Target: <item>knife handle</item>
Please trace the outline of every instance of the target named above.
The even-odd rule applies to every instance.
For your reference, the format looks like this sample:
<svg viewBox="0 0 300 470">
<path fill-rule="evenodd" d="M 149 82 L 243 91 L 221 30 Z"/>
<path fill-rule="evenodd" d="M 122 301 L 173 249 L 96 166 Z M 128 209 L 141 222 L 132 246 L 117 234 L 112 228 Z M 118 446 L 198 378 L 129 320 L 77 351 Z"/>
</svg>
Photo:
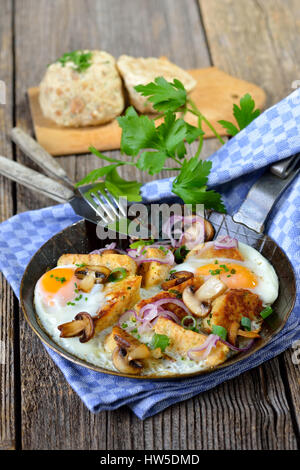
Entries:
<svg viewBox="0 0 300 470">
<path fill-rule="evenodd" d="M 298 165 L 300 161 L 300 154 L 297 154 L 282 161 L 274 164 L 263 175 L 252 187 L 248 193 L 245 200 L 236 214 L 233 215 L 233 220 L 238 223 L 245 225 L 249 228 L 259 233 L 264 231 L 265 222 L 273 206 L 280 196 L 290 184 L 297 175 L 300 169 Z"/>
<path fill-rule="evenodd" d="M 52 178 L 59 179 L 66 183 L 73 188 L 74 184 L 68 176 L 65 171 L 55 159 L 35 140 L 28 134 L 20 128 L 16 127 L 11 130 L 10 135 L 12 140 L 23 152 L 27 156 L 33 161 L 47 174 Z"/>
<path fill-rule="evenodd" d="M 56 181 L 53 180 L 45 176 L 14 161 L 8 159 L 0 155 L 0 174 L 20 184 L 49 197 L 54 200 L 63 203 L 67 202 L 74 196 L 74 192 L 70 189 Z"/>
</svg>

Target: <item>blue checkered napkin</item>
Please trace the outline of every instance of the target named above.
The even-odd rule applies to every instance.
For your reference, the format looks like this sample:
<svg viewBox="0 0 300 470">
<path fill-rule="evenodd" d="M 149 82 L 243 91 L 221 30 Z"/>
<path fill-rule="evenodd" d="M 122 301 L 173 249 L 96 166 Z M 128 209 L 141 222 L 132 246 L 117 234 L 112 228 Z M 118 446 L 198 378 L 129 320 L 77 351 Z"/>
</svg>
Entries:
<svg viewBox="0 0 300 470">
<path fill-rule="evenodd" d="M 115 409 L 126 404 L 142 419 L 153 415 L 175 403 L 189 398 L 236 376 L 272 358 L 291 346 L 293 341 L 300 338 L 299 324 L 300 314 L 300 178 L 298 178 L 284 194 L 273 210 L 267 229 L 270 236 L 278 242 L 289 256 L 296 272 L 298 297 L 295 308 L 282 332 L 263 349 L 237 364 L 209 374 L 189 379 L 162 381 L 143 381 L 116 377 L 94 372 L 71 363 L 50 350 L 49 354 L 62 371 L 70 385 L 79 395 L 90 410 L 94 412 L 109 409 Z M 296 90 L 293 94 L 264 113 L 212 156 L 213 170 L 209 181 L 210 185 L 222 192 L 229 213 L 237 210 L 251 186 L 261 174 L 267 164 L 293 154 L 300 150 L 300 90 Z M 23 213 L 13 217 L 0 225 L 0 267 L 18 297 L 21 278 L 25 268 L 31 257 L 41 245 L 53 235 L 78 219 L 69 205 L 58 205 L 37 211 Z M 144 199 L 148 201 L 170 198 L 172 180 L 166 179 L 145 184 L 142 189 Z"/>
</svg>

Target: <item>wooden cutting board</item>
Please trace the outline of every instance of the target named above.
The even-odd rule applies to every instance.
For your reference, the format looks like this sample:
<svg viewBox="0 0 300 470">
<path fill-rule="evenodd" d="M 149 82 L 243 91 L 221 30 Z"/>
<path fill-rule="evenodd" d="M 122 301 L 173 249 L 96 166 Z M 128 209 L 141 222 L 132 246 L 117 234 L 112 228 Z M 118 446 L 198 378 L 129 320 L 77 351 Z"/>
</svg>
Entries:
<svg viewBox="0 0 300 470">
<path fill-rule="evenodd" d="M 53 156 L 73 154 L 88 153 L 88 147 L 93 146 L 102 151 L 107 150 L 120 149 L 121 130 L 116 120 L 104 125 L 82 128 L 62 128 L 43 116 L 39 103 L 39 87 L 27 89 L 36 138 L 41 145 Z M 262 109 L 266 101 L 265 92 L 259 87 L 249 82 L 235 78 L 215 67 L 189 70 L 190 74 L 197 80 L 197 86 L 190 95 L 204 115 L 213 125 L 222 136 L 226 135 L 225 129 L 216 122 L 222 119 L 232 121 L 234 120 L 232 112 L 233 104 L 238 102 L 245 93 L 250 93 L 254 99 L 257 108 Z M 197 125 L 197 117 L 190 113 L 186 113 L 185 120 L 191 124 Z M 211 130 L 204 125 L 205 138 L 213 137 Z M 161 122 L 157 119 L 156 124 Z"/>
</svg>

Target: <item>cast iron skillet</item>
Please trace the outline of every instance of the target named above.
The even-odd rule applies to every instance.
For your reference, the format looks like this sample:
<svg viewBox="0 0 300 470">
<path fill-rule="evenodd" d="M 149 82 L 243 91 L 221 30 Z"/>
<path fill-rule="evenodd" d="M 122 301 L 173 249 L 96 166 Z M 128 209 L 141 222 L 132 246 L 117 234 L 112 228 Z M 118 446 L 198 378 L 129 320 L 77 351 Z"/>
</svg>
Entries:
<svg viewBox="0 0 300 470">
<path fill-rule="evenodd" d="M 45 271 L 56 266 L 58 258 L 65 253 L 88 253 L 93 250 L 103 247 L 108 241 L 99 240 L 96 236 L 96 225 L 86 221 L 82 220 L 68 227 L 53 237 L 40 248 L 33 257 L 27 267 L 23 276 L 20 295 L 22 308 L 26 319 L 32 329 L 45 344 L 59 354 L 69 360 L 84 367 L 108 374 L 141 379 L 165 379 L 189 377 L 206 373 L 216 369 L 220 369 L 239 362 L 265 346 L 284 326 L 294 306 L 296 295 L 296 284 L 293 269 L 287 257 L 277 244 L 267 235 L 256 233 L 240 224 L 235 223 L 230 216 L 212 212 L 207 217 L 215 228 L 216 236 L 227 234 L 238 239 L 238 240 L 255 248 L 273 265 L 279 279 L 279 295 L 273 306 L 274 313 L 264 321 L 260 339 L 257 340 L 249 351 L 233 356 L 223 364 L 219 365 L 213 369 L 185 374 L 175 374 L 163 377 L 157 375 L 145 376 L 128 375 L 102 368 L 74 356 L 55 343 L 44 330 L 39 323 L 33 305 L 34 286 Z M 125 249 L 128 244 L 127 240 L 122 240 L 119 246 Z"/>
</svg>

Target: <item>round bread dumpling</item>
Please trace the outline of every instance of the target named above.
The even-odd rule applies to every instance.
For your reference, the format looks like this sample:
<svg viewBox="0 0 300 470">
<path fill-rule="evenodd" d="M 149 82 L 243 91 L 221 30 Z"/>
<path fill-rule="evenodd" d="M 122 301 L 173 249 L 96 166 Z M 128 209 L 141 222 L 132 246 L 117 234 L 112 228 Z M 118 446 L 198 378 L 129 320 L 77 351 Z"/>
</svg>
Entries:
<svg viewBox="0 0 300 470">
<path fill-rule="evenodd" d="M 156 77 L 162 77 L 171 83 L 175 78 L 181 81 L 188 93 L 194 89 L 197 82 L 190 74 L 170 61 L 166 58 L 156 58 L 152 57 L 146 58 L 137 58 L 125 55 L 123 55 L 118 58 L 117 65 L 118 69 L 123 79 L 128 92 L 131 104 L 141 113 L 154 113 L 156 112 L 150 102 L 133 88 L 138 85 L 145 85 L 151 82 L 153 82 Z"/>
<path fill-rule="evenodd" d="M 110 121 L 120 114 L 124 108 L 124 99 L 121 80 L 116 67 L 116 63 L 113 56 L 103 51 L 88 51 L 76 51 L 65 54 L 56 62 L 49 66 L 40 85 L 39 101 L 44 116 L 52 120 L 60 126 L 71 127 L 79 127 L 99 125 Z"/>
</svg>

